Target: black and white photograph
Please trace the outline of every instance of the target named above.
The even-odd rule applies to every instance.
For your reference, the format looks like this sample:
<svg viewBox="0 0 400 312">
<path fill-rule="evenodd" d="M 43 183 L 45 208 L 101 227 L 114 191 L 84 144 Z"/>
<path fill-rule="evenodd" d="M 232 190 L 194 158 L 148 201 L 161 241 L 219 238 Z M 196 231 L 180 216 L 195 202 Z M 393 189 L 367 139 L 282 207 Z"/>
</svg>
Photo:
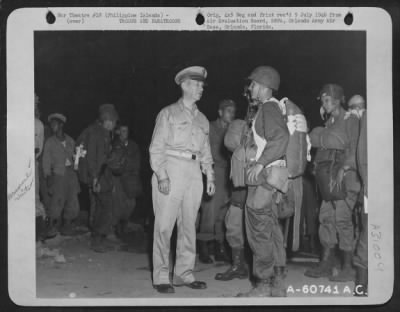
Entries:
<svg viewBox="0 0 400 312">
<path fill-rule="evenodd" d="M 217 30 L 201 31 L 182 30 L 88 29 L 76 29 L 55 30 L 37 29 L 33 30 L 33 72 L 28 75 L 33 83 L 29 97 L 34 128 L 34 157 L 29 165 L 34 178 L 31 194 L 34 233 L 33 266 L 35 281 L 34 297 L 40 299 L 148 299 L 148 303 L 184 298 L 225 300 L 260 300 L 267 305 L 275 298 L 328 298 L 329 304 L 341 299 L 368 300 L 369 278 L 378 265 L 369 266 L 371 223 L 367 215 L 377 207 L 369 205 L 368 175 L 371 171 L 370 136 L 367 126 L 375 118 L 369 114 L 371 99 L 377 99 L 371 88 L 367 40 L 368 32 L 359 28 L 350 30 L 338 29 Z M 18 124 L 13 131 L 24 130 L 24 124 Z M 162 19 L 167 18 L 149 14 L 148 18 Z M 18 231 L 25 229 L 22 221 Z M 393 207 L 385 207 L 392 214 Z"/>
</svg>

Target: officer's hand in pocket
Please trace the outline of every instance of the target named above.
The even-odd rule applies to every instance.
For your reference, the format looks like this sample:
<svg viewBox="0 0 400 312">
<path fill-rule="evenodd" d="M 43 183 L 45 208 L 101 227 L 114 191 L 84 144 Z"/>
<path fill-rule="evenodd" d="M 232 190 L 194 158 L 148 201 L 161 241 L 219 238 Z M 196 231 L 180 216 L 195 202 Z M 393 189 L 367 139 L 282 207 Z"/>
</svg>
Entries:
<svg viewBox="0 0 400 312">
<path fill-rule="evenodd" d="M 213 196 L 215 193 L 216 188 L 215 187 L 215 183 L 212 181 L 208 181 L 207 184 L 207 193 L 209 196 Z"/>
<path fill-rule="evenodd" d="M 160 192 L 166 195 L 168 195 L 170 191 L 170 181 L 167 177 L 167 179 L 165 179 L 158 181 L 158 188 Z"/>
</svg>

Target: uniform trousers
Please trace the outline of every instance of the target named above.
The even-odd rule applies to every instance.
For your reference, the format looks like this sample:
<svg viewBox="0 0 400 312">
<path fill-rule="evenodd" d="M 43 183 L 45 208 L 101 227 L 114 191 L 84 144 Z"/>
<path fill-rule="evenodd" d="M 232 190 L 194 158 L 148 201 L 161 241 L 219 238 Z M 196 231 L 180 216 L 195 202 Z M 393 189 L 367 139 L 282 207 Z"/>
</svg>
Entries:
<svg viewBox="0 0 400 312">
<path fill-rule="evenodd" d="M 277 214 L 276 195 L 277 191 L 267 184 L 262 184 L 257 186 L 249 186 L 246 204 L 246 208 L 245 219 L 247 238 L 253 254 L 253 273 L 256 278 L 260 280 L 264 280 L 270 278 L 274 273 L 274 266 L 286 266 L 286 252 L 284 246 L 284 238 Z"/>
<path fill-rule="evenodd" d="M 174 269 L 174 283 L 178 284 L 185 283 L 192 283 L 195 279 L 193 272 L 196 254 L 196 231 L 195 226 L 197 214 L 200 206 L 203 192 L 203 186 L 202 175 L 199 161 L 169 156 L 167 156 L 166 170 L 170 181 L 170 191 L 168 195 L 161 193 L 158 189 L 158 182 L 155 174 L 152 178 L 152 187 L 153 207 L 155 216 L 153 246 L 153 285 L 170 284 L 169 273 L 170 246 L 171 236 L 175 223 L 177 224 L 177 236 L 176 259 Z"/>
<path fill-rule="evenodd" d="M 226 234 L 226 238 L 230 247 L 233 249 L 244 249 L 244 208 L 246 200 L 247 190 L 246 188 L 234 188 L 232 191 L 231 203 L 226 214 L 225 218 Z"/>
<path fill-rule="evenodd" d="M 212 197 L 204 199 L 200 209 L 200 228 L 197 237 L 198 240 L 203 241 L 217 240 L 219 242 L 224 242 L 224 219 L 227 212 L 227 204 L 229 200 L 229 172 L 227 167 L 220 167 L 214 166 L 216 192 Z"/>
<path fill-rule="evenodd" d="M 71 220 L 77 217 L 79 213 L 80 208 L 78 198 L 78 193 L 80 192 L 80 188 L 76 173 L 71 167 L 67 167 L 64 175 L 60 175 L 54 174 L 48 178 L 50 180 L 49 185 L 49 192 L 51 196 L 50 201 L 49 217 L 53 219 L 57 219 L 61 217 L 62 213 L 64 219 Z"/>
</svg>

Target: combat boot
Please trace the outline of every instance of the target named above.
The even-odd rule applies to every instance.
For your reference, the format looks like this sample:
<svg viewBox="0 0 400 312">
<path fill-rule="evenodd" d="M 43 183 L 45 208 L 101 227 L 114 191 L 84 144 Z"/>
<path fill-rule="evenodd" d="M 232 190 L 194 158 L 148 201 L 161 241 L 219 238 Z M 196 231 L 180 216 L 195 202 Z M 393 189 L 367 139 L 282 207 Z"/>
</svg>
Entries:
<svg viewBox="0 0 400 312">
<path fill-rule="evenodd" d="M 352 266 L 353 252 L 351 251 L 342 251 L 343 259 L 343 263 L 342 268 L 337 275 L 333 276 L 332 275 L 329 279 L 330 281 L 339 282 L 345 282 L 354 281 L 356 273 L 353 267 Z"/>
<path fill-rule="evenodd" d="M 249 291 L 244 293 L 240 293 L 235 297 L 271 297 L 272 295 L 271 290 L 272 292 L 271 282 L 271 278 L 267 278 L 269 279 L 265 279 L 259 280 L 257 281 L 256 286 Z"/>
<path fill-rule="evenodd" d="M 229 281 L 235 279 L 235 278 L 244 279 L 248 277 L 248 270 L 244 260 L 244 249 L 232 249 L 232 254 L 233 262 L 232 266 L 222 273 L 217 273 L 215 277 L 216 280 L 225 281 Z"/>
<path fill-rule="evenodd" d="M 357 267 L 357 277 L 355 283 L 354 296 L 367 296 L 368 294 L 368 270 L 364 268 L 360 267 Z"/>
<path fill-rule="evenodd" d="M 47 224 L 46 227 L 47 227 L 45 236 L 47 240 L 53 238 L 58 235 L 59 231 L 59 223 L 60 223 L 58 218 L 50 218 L 47 220 Z"/>
<path fill-rule="evenodd" d="M 103 235 L 96 233 L 92 233 L 91 242 L 91 249 L 95 251 L 96 252 L 102 253 L 107 252 L 112 250 L 112 248 L 105 243 L 105 238 Z"/>
<path fill-rule="evenodd" d="M 272 297 L 286 297 L 287 295 L 287 290 L 284 281 L 286 277 L 286 273 L 287 273 L 286 267 L 282 266 L 276 266 L 278 267 L 274 267 L 274 274 L 275 274 L 272 280 L 272 286 L 271 293 Z"/>
<path fill-rule="evenodd" d="M 215 261 L 220 262 L 225 262 L 229 263 L 230 260 L 227 253 L 224 242 L 222 242 L 216 241 L 215 244 L 215 256 L 214 254 Z"/>
<path fill-rule="evenodd" d="M 306 270 L 304 274 L 305 276 L 315 278 L 326 277 L 330 277 L 332 274 L 333 262 L 334 252 L 334 248 L 325 248 L 324 246 L 323 251 L 322 258 L 320 262 L 316 267 Z"/>
<path fill-rule="evenodd" d="M 210 256 L 209 254 L 208 247 L 208 241 L 200 241 L 202 240 L 198 241 L 199 253 L 199 261 L 203 263 L 208 264 L 213 263 L 213 261 Z"/>
<path fill-rule="evenodd" d="M 64 223 L 60 231 L 60 234 L 64 236 L 75 236 L 80 234 L 79 232 L 75 230 L 71 220 L 69 219 L 64 219 Z"/>
</svg>

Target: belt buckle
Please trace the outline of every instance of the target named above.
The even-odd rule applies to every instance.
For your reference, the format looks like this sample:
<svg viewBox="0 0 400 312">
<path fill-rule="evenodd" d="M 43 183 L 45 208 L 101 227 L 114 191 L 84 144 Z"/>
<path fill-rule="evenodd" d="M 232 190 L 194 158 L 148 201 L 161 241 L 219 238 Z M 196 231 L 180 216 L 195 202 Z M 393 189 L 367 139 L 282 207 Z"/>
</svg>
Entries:
<svg viewBox="0 0 400 312">
<path fill-rule="evenodd" d="M 196 160 L 196 155 L 194 154 L 192 154 L 191 157 L 192 160 Z"/>
</svg>

